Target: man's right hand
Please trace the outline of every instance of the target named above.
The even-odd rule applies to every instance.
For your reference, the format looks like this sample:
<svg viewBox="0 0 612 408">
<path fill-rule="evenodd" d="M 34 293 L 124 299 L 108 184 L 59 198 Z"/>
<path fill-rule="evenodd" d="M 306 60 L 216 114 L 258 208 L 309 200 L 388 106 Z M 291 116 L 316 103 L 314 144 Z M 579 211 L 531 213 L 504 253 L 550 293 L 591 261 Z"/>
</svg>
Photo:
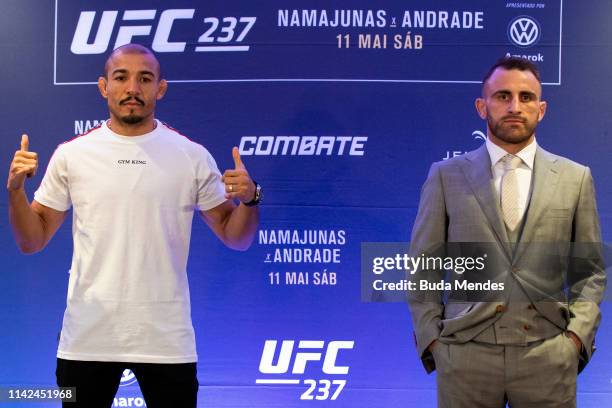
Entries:
<svg viewBox="0 0 612 408">
<path fill-rule="evenodd" d="M 21 141 L 21 146 L 20 150 L 16 151 L 10 167 L 7 185 L 7 189 L 10 191 L 17 191 L 23 189 L 26 177 L 31 177 L 35 175 L 38 165 L 38 158 L 36 153 L 28 151 L 29 147 L 29 140 L 27 135 L 23 133 Z"/>
<path fill-rule="evenodd" d="M 437 344 L 438 340 L 435 340 L 431 342 L 427 348 L 427 350 L 431 353 L 433 353 L 433 350 Z"/>
</svg>

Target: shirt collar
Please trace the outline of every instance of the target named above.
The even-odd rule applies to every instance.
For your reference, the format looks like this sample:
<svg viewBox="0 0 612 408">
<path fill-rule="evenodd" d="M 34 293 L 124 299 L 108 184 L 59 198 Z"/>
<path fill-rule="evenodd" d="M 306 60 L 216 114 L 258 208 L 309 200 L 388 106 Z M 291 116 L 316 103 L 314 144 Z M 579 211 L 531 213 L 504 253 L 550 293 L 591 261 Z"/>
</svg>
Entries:
<svg viewBox="0 0 612 408">
<path fill-rule="evenodd" d="M 520 158 L 521 158 L 522 162 L 529 167 L 532 171 L 537 147 L 537 142 L 534 136 L 534 140 L 515 155 Z M 487 138 L 485 143 L 491 160 L 492 166 L 493 168 L 499 160 L 509 153 L 505 150 L 492 142 Z"/>
</svg>

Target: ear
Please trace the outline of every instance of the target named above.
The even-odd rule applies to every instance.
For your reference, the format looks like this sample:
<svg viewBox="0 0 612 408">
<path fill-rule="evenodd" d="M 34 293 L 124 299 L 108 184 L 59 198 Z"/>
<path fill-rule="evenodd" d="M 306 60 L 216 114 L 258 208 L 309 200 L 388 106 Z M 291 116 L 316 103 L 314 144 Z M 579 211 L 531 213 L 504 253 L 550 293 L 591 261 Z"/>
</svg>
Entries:
<svg viewBox="0 0 612 408">
<path fill-rule="evenodd" d="M 98 88 L 103 98 L 107 99 L 107 83 L 108 83 L 106 78 L 102 76 L 101 75 L 98 79 Z"/>
<path fill-rule="evenodd" d="M 538 122 L 540 122 L 543 118 L 546 112 L 547 104 L 547 102 L 546 101 L 543 101 L 539 102 L 539 107 Z"/>
<path fill-rule="evenodd" d="M 157 100 L 159 100 L 163 98 L 166 93 L 168 88 L 168 84 L 166 80 L 165 79 L 161 79 L 163 80 L 160 80 L 158 90 L 156 97 Z"/>
<path fill-rule="evenodd" d="M 475 106 L 478 113 L 481 119 L 486 119 L 487 115 L 487 112 L 485 100 L 482 98 L 477 98 L 475 101 Z"/>
</svg>

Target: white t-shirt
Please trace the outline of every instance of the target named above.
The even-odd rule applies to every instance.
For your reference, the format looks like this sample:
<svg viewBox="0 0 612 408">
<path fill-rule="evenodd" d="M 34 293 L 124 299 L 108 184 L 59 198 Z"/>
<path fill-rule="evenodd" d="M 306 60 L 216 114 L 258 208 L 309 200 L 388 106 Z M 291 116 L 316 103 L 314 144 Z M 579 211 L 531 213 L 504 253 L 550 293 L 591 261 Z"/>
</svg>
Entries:
<svg viewBox="0 0 612 408">
<path fill-rule="evenodd" d="M 191 319 L 189 291 L 186 268 L 194 210 L 208 210 L 225 202 L 224 190 L 216 163 L 207 150 L 157 120 L 157 127 L 149 134 L 133 137 L 117 135 L 105 123 L 89 132 L 59 146 L 52 157 L 42 182 L 34 197 L 37 202 L 62 212 L 73 206 L 73 232 L 74 247 L 65 312 L 57 357 L 70 360 L 142 362 L 147 363 L 185 363 L 197 361 L 194 333 Z"/>
</svg>

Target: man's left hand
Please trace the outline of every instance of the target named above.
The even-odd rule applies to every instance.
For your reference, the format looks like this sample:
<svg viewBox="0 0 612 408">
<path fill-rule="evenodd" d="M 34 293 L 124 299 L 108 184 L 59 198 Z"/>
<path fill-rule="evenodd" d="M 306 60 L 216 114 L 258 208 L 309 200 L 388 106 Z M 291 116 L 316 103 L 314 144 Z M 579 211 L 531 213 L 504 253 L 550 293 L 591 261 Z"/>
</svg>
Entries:
<svg viewBox="0 0 612 408">
<path fill-rule="evenodd" d="M 255 198 L 256 187 L 247 170 L 241 160 L 239 152 L 237 147 L 233 147 L 232 154 L 235 166 L 233 170 L 226 170 L 223 175 L 222 180 L 225 185 L 225 199 L 237 199 L 246 204 Z"/>
</svg>

